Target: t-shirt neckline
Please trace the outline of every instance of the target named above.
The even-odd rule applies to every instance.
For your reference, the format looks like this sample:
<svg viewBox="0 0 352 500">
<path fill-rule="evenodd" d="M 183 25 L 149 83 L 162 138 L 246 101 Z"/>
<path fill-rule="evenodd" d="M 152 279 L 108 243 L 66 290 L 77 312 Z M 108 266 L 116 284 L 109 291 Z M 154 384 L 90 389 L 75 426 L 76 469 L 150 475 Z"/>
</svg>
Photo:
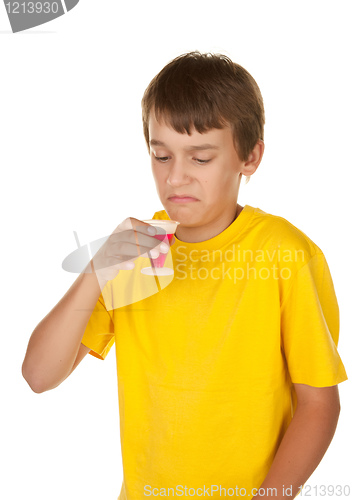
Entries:
<svg viewBox="0 0 352 500">
<path fill-rule="evenodd" d="M 217 249 L 223 246 L 230 241 L 236 240 L 243 231 L 247 225 L 248 225 L 254 214 L 255 208 L 249 205 L 244 205 L 243 209 L 235 220 L 223 231 L 214 237 L 210 239 L 199 242 L 185 242 L 178 239 L 175 234 L 175 242 L 177 246 L 182 245 L 187 248 L 198 249 L 204 248 L 209 249 Z"/>
</svg>

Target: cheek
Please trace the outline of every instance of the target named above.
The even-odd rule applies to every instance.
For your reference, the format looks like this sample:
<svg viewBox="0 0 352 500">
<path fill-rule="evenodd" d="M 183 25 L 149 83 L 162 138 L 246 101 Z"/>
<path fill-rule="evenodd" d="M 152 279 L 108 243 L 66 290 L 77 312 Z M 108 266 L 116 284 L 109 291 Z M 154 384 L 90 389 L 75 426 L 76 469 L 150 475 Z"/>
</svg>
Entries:
<svg viewBox="0 0 352 500">
<path fill-rule="evenodd" d="M 157 166 L 153 164 L 152 165 L 152 172 L 154 179 L 156 183 L 160 188 L 166 182 L 165 173 L 165 171 L 164 171 Z"/>
<path fill-rule="evenodd" d="M 233 185 L 238 174 L 236 166 L 234 161 L 232 158 L 228 158 L 222 165 L 218 172 L 217 179 L 213 181 L 216 182 L 220 185 L 224 186 L 224 187 L 228 186 L 229 187 Z"/>
<path fill-rule="evenodd" d="M 202 179 L 202 184 L 209 192 L 213 192 L 215 196 L 216 195 L 229 185 L 231 181 L 231 177 L 227 171 L 222 171 L 216 170 L 211 172 Z"/>
<path fill-rule="evenodd" d="M 158 178 L 160 175 L 160 173 L 156 167 L 155 163 L 152 160 L 151 165 L 152 173 L 154 177 L 154 178 Z"/>
<path fill-rule="evenodd" d="M 204 190 L 207 195 L 208 199 L 211 200 L 218 205 L 218 204 L 227 203 L 228 199 L 228 196 L 232 196 L 234 183 L 234 174 L 227 171 L 223 171 L 219 176 L 219 171 L 214 175 L 207 177 L 204 181 L 203 186 Z"/>
</svg>

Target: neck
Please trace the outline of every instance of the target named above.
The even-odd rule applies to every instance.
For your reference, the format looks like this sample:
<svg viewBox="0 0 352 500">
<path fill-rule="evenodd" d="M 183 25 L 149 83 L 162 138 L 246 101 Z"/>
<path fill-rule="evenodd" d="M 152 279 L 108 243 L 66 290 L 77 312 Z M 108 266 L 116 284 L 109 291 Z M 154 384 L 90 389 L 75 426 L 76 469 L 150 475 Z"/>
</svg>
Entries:
<svg viewBox="0 0 352 500">
<path fill-rule="evenodd" d="M 181 241 L 188 243 L 196 243 L 212 239 L 229 227 L 236 219 L 239 215 L 243 209 L 243 207 L 237 204 L 234 212 L 226 216 L 222 216 L 218 219 L 210 223 L 199 226 L 185 226 L 181 224 L 178 226 L 175 234 L 177 238 Z"/>
</svg>

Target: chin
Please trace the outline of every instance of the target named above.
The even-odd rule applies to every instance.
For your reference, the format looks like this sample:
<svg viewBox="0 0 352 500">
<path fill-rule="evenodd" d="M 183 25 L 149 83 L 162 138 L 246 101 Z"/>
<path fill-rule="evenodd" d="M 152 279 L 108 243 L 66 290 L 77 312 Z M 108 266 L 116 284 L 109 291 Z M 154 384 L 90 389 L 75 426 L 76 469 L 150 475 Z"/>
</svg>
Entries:
<svg viewBox="0 0 352 500">
<path fill-rule="evenodd" d="M 197 217 L 193 214 L 191 213 L 187 213 L 187 211 L 183 209 L 179 209 L 177 210 L 173 210 L 167 211 L 168 214 L 171 220 L 174 220 L 180 222 L 180 226 L 181 225 L 185 227 L 195 227 L 199 225 L 199 221 Z"/>
</svg>

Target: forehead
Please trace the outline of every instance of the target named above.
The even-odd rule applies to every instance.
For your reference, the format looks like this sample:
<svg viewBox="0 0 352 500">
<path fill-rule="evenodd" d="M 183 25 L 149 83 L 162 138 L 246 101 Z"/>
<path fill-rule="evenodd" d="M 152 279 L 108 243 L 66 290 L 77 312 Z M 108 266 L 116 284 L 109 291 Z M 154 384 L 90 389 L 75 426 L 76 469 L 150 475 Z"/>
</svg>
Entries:
<svg viewBox="0 0 352 500">
<path fill-rule="evenodd" d="M 230 126 L 226 126 L 221 129 L 214 128 L 200 134 L 194 127 L 190 130 L 190 136 L 186 133 L 180 133 L 173 129 L 171 125 L 167 121 L 162 118 L 156 119 L 154 113 L 151 113 L 149 120 L 149 143 L 151 147 L 163 146 L 164 145 L 169 147 L 173 146 L 177 147 L 177 146 L 185 148 L 202 149 L 204 145 L 215 146 L 219 149 L 233 144 L 233 136 Z"/>
</svg>

